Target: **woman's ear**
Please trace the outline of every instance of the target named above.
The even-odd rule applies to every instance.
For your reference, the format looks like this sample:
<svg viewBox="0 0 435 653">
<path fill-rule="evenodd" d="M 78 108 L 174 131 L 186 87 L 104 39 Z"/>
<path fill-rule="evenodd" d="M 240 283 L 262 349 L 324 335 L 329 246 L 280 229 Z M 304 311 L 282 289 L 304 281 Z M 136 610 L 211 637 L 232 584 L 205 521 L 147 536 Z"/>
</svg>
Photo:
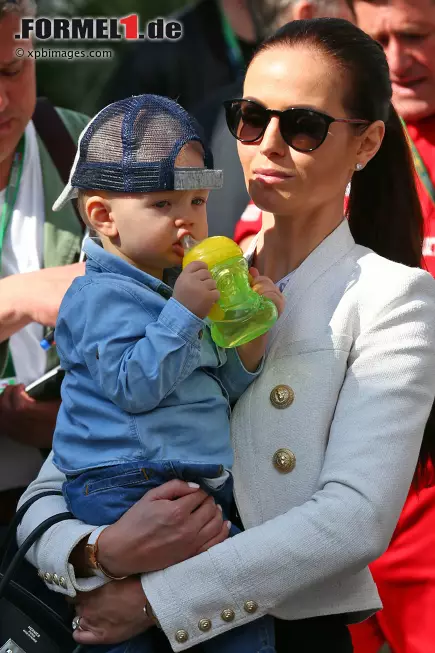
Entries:
<svg viewBox="0 0 435 653">
<path fill-rule="evenodd" d="M 359 146 L 357 152 L 357 160 L 354 166 L 365 167 L 376 154 L 380 148 L 385 134 L 385 122 L 378 120 L 369 125 L 364 131 L 359 138 L 360 140 Z"/>
<path fill-rule="evenodd" d="M 89 222 L 94 230 L 108 238 L 116 238 L 118 235 L 118 230 L 113 217 L 110 200 L 97 195 L 89 196 L 85 203 L 85 209 Z"/>
</svg>

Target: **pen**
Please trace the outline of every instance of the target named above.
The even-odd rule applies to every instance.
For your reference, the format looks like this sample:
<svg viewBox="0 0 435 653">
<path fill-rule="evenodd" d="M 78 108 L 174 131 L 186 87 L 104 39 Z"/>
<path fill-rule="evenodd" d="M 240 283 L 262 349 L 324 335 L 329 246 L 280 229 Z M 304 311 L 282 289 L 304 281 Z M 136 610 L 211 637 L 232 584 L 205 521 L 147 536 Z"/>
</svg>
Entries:
<svg viewBox="0 0 435 653">
<path fill-rule="evenodd" d="M 43 340 L 40 341 L 40 346 L 46 351 L 50 350 L 51 347 L 55 345 L 54 333 L 54 329 L 50 329 L 46 335 Z"/>
</svg>

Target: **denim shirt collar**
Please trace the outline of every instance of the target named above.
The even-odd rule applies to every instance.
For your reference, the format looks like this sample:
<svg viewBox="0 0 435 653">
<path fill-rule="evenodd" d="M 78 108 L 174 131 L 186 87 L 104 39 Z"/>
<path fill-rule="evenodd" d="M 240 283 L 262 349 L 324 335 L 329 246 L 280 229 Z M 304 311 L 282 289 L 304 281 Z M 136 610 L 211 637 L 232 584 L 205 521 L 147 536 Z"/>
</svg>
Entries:
<svg viewBox="0 0 435 653">
<path fill-rule="evenodd" d="M 123 275 L 137 281 L 163 296 L 169 298 L 172 294 L 172 289 L 162 281 L 143 271 L 137 268 L 121 258 L 105 250 L 102 246 L 98 244 L 98 240 L 91 238 L 87 238 L 83 246 L 83 249 L 87 257 L 86 268 L 96 272 L 106 272 Z"/>
</svg>

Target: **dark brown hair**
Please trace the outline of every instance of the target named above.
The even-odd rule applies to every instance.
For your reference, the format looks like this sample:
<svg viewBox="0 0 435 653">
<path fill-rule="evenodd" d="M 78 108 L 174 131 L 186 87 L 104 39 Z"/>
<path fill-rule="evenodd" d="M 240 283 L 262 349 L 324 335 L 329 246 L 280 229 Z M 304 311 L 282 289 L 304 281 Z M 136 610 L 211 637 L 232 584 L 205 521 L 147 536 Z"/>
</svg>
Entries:
<svg viewBox="0 0 435 653">
<path fill-rule="evenodd" d="M 423 218 L 415 181 L 415 171 L 412 156 L 401 121 L 391 103 L 392 91 L 387 60 L 382 47 L 364 32 L 348 21 L 336 18 L 319 18 L 310 20 L 292 21 L 281 28 L 272 36 L 261 44 L 254 54 L 254 58 L 264 51 L 279 47 L 309 46 L 324 52 L 344 75 L 343 94 L 343 105 L 349 117 L 373 121 L 382 120 L 386 127 L 385 136 L 378 152 L 364 169 L 353 176 L 347 214 L 352 235 L 357 243 L 370 248 L 380 255 L 389 259 L 411 267 L 421 267 L 423 236 Z M 435 462 L 435 440 L 432 436 L 431 420 L 435 423 L 435 415 L 427 424 L 419 459 L 419 470 L 425 470 L 429 461 Z"/>
</svg>

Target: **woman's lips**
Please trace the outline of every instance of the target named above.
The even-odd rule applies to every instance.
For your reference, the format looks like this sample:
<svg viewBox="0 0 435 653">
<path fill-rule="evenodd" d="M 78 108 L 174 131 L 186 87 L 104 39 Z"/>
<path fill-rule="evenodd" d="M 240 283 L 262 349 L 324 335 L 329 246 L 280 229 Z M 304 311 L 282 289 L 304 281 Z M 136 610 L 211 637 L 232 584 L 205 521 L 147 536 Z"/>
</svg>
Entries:
<svg viewBox="0 0 435 653">
<path fill-rule="evenodd" d="M 254 179 L 257 181 L 261 181 L 262 183 L 270 185 L 282 183 L 294 177 L 294 175 L 277 170 L 271 169 L 256 169 L 253 171 Z"/>
</svg>

